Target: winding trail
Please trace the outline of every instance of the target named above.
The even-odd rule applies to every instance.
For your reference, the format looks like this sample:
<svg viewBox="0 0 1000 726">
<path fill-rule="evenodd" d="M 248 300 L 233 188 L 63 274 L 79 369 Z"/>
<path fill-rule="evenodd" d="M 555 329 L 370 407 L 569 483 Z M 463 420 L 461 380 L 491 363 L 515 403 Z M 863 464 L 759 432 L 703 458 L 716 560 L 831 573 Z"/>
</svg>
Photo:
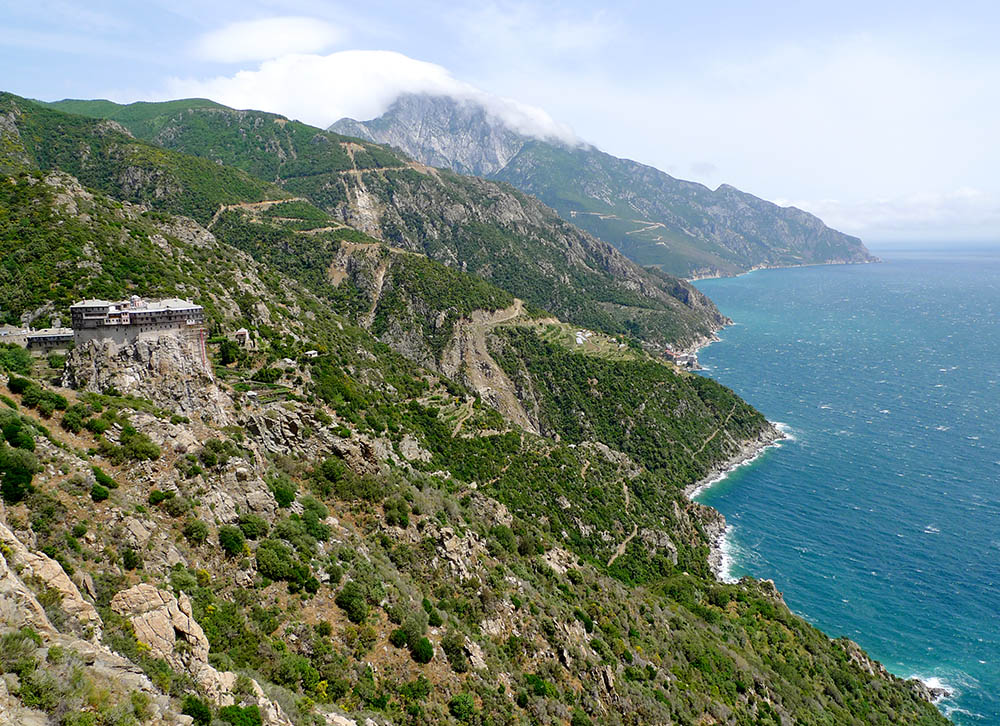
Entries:
<svg viewBox="0 0 1000 726">
<path fill-rule="evenodd" d="M 737 404 L 734 404 L 732 409 L 717 429 L 704 441 L 699 449 L 691 455 L 694 458 L 703 451 L 708 444 L 724 429 L 726 425 L 735 413 L 737 408 Z"/>
<path fill-rule="evenodd" d="M 633 523 L 632 531 L 618 546 L 615 552 L 608 561 L 607 566 L 610 567 L 618 557 L 620 557 L 626 550 L 628 545 L 636 535 L 638 530 L 638 523 Z M 625 511 L 627 514 L 630 509 L 630 495 L 628 485 L 623 478 L 622 484 L 625 501 Z"/>
</svg>

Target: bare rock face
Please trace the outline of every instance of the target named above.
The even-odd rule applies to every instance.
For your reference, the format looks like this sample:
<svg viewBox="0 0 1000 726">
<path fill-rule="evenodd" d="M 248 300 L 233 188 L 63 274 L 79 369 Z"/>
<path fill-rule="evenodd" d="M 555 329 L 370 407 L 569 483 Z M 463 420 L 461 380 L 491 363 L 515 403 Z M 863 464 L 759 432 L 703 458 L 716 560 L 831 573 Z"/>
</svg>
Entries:
<svg viewBox="0 0 1000 726">
<path fill-rule="evenodd" d="M 189 671 L 198 670 L 197 666 L 207 664 L 209 644 L 202 629 L 193 618 L 189 599 L 182 593 L 180 599 L 145 582 L 116 594 L 110 603 L 113 611 L 130 619 L 137 639 L 149 647 L 152 654 L 165 660 L 174 667 Z M 185 643 L 186 647 L 178 648 L 178 643 Z"/>
<path fill-rule="evenodd" d="M 148 399 L 165 409 L 191 416 L 198 416 L 223 425 L 231 423 L 232 400 L 217 387 L 210 370 L 202 359 L 199 345 L 178 335 L 170 334 L 121 343 L 111 340 L 89 341 L 76 347 L 68 357 L 62 383 L 65 387 L 101 392 L 110 389 Z"/>
<path fill-rule="evenodd" d="M 148 647 L 153 655 L 164 659 L 173 667 L 190 673 L 213 701 L 220 705 L 230 705 L 234 703 L 233 691 L 238 675 L 228 671 L 218 671 L 208 663 L 209 643 L 202 629 L 193 617 L 190 601 L 183 592 L 178 598 L 145 582 L 115 594 L 111 602 L 112 610 L 130 620 L 137 639 Z M 250 682 L 264 722 L 270 726 L 292 726 L 290 722 L 276 703 L 268 699 L 256 681 Z"/>
<path fill-rule="evenodd" d="M 3 548 L 3 556 L 20 569 L 19 577 L 36 577 L 45 587 L 57 592 L 61 597 L 61 608 L 74 619 L 81 629 L 97 641 L 100 637 L 102 622 L 94 606 L 84 600 L 79 590 L 56 561 L 41 553 L 31 551 L 21 543 L 5 525 L 0 524 L 0 542 Z M 10 584 L 12 594 L 16 594 L 17 588 Z M 29 603 L 25 603 L 29 613 L 33 609 Z M 38 627 L 34 622 L 27 622 L 34 627 Z"/>
</svg>

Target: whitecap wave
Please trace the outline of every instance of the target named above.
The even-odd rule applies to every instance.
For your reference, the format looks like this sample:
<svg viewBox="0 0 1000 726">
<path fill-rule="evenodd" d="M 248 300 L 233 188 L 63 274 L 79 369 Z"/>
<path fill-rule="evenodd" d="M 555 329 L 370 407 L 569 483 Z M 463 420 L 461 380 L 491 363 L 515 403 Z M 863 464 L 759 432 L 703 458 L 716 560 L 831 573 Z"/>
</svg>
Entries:
<svg viewBox="0 0 1000 726">
<path fill-rule="evenodd" d="M 734 525 L 727 525 L 724 533 L 717 543 L 718 559 L 716 565 L 716 577 L 722 582 L 733 584 L 739 580 L 733 573 L 737 548 L 733 540 Z"/>
<path fill-rule="evenodd" d="M 774 421 L 773 424 L 784 436 L 786 440 L 793 442 L 799 440 L 795 432 L 788 423 Z"/>
</svg>

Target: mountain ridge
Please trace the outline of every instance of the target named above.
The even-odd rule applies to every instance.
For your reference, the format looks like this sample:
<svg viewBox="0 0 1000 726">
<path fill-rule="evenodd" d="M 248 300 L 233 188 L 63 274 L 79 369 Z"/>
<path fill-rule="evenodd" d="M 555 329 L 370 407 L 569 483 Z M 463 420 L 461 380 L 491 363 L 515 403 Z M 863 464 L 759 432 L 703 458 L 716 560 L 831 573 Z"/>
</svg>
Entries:
<svg viewBox="0 0 1000 726">
<path fill-rule="evenodd" d="M 780 207 L 724 183 L 714 190 L 698 183 L 677 179 L 653 167 L 607 154 L 592 146 L 531 138 L 509 127 L 483 107 L 450 98 L 410 94 L 399 97 L 383 115 L 368 122 L 345 118 L 332 124 L 330 130 L 347 130 L 397 147 L 420 161 L 506 181 L 544 201 L 563 217 L 611 244 L 642 265 L 653 265 L 685 278 L 734 274 L 760 266 L 778 267 L 804 264 L 874 262 L 860 239 L 831 230 L 813 215 L 793 207 Z"/>
</svg>

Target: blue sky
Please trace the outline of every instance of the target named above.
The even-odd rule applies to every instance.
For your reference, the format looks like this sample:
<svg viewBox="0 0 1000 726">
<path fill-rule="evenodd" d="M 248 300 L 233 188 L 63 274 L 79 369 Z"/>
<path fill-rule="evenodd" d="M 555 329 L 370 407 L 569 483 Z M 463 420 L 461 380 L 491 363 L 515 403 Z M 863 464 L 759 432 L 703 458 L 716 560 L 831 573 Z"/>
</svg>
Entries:
<svg viewBox="0 0 1000 726">
<path fill-rule="evenodd" d="M 1000 239 L 1000 148 L 995 140 L 1000 118 L 1000 45 L 996 41 L 1000 9 L 987 2 L 735 2 L 691 3 L 365 2 L 170 1 L 3 2 L 0 54 L 5 90 L 40 99 L 105 97 L 122 102 L 204 94 L 231 105 L 261 108 L 325 126 L 345 114 L 365 119 L 380 112 L 399 91 L 429 90 L 517 101 L 517 122 L 529 131 L 571 134 L 607 150 L 713 186 L 726 182 L 779 203 L 792 203 L 819 214 L 832 225 L 876 242 L 915 239 Z"/>
</svg>

